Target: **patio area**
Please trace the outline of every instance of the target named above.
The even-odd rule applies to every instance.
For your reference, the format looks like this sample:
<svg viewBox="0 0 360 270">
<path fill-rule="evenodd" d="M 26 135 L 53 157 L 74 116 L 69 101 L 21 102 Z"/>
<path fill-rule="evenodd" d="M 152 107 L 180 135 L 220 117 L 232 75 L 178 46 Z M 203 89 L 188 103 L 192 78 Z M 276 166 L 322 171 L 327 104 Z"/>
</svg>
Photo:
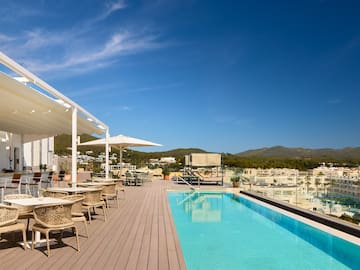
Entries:
<svg viewBox="0 0 360 270">
<path fill-rule="evenodd" d="M 63 245 L 51 244 L 51 255 L 49 259 L 43 252 L 47 247 L 24 251 L 22 247 L 4 240 L 0 240 L 0 247 L 1 269 L 133 269 L 186 269 L 180 245 L 167 201 L 166 189 L 178 188 L 186 188 L 178 185 L 174 185 L 171 181 L 154 180 L 141 186 L 126 187 L 126 198 L 120 200 L 120 205 L 118 209 L 113 207 L 108 210 L 108 222 L 103 222 L 103 216 L 99 214 L 88 227 L 89 231 L 89 238 L 84 237 L 85 230 L 82 224 L 77 224 L 80 235 L 80 252 L 75 251 L 76 243 L 75 237 L 68 237 L 64 234 Z"/>
</svg>

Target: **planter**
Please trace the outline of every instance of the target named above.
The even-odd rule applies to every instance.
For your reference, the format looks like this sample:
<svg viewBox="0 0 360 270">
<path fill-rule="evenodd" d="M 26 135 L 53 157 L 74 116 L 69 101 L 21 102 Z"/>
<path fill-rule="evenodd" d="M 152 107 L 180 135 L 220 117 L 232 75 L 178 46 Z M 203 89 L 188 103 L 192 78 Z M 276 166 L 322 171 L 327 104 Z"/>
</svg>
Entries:
<svg viewBox="0 0 360 270">
<path fill-rule="evenodd" d="M 170 180 L 170 175 L 166 174 L 164 174 L 163 177 L 164 180 Z"/>
<path fill-rule="evenodd" d="M 240 187 L 239 186 L 239 182 L 237 182 L 233 181 L 232 183 L 234 188 Z"/>
</svg>

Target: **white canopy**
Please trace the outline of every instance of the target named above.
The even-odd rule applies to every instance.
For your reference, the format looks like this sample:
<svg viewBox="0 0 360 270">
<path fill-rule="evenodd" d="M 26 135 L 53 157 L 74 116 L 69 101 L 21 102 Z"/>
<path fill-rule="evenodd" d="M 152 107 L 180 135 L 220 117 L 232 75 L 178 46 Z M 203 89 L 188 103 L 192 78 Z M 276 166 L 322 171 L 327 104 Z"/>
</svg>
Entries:
<svg viewBox="0 0 360 270">
<path fill-rule="evenodd" d="M 152 146 L 161 146 L 163 145 L 159 144 L 153 142 L 140 139 L 123 135 L 120 135 L 116 136 L 94 140 L 78 144 L 81 146 L 100 145 L 107 145 L 107 149 L 109 145 L 120 149 L 120 164 L 122 164 L 122 149 L 129 147 L 133 147 Z M 108 165 L 106 168 L 106 175 L 108 175 Z M 108 157 L 108 155 L 105 156 Z M 108 159 L 107 162 L 108 164 Z"/>
<path fill-rule="evenodd" d="M 92 145 L 106 145 L 107 142 L 109 146 L 114 146 L 120 148 L 134 147 L 149 146 L 163 146 L 160 144 L 136 138 L 123 135 L 117 135 L 119 136 L 114 136 L 107 138 L 99 139 L 82 143 L 78 144 L 81 146 Z"/>
</svg>

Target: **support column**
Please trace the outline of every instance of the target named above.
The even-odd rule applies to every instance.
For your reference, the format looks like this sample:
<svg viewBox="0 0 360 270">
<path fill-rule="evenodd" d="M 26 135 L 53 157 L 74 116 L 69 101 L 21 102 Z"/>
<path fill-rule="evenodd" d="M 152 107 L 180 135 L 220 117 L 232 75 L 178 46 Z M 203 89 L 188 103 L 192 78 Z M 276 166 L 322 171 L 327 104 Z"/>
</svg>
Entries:
<svg viewBox="0 0 360 270">
<path fill-rule="evenodd" d="M 24 158 L 24 144 L 23 140 L 24 142 L 23 136 L 24 138 L 23 134 L 20 134 L 20 145 L 19 162 L 19 171 L 23 171 L 24 169 L 24 163 L 25 165 Z"/>
<path fill-rule="evenodd" d="M 107 129 L 106 132 L 106 147 L 105 151 L 106 156 L 105 171 L 105 178 L 108 179 L 109 175 L 109 143 L 108 141 L 110 136 L 109 133 L 109 129 Z"/>
<path fill-rule="evenodd" d="M 76 186 L 77 178 L 77 108 L 74 107 L 72 110 L 72 172 L 71 176 L 72 182 L 72 186 L 74 187 Z"/>
</svg>

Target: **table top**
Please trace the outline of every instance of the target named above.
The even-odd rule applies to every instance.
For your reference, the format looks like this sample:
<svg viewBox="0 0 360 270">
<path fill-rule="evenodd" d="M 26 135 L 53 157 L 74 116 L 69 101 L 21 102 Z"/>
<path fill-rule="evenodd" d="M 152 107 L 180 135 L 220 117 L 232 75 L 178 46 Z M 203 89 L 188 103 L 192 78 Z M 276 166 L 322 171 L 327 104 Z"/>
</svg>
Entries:
<svg viewBox="0 0 360 270">
<path fill-rule="evenodd" d="M 85 182 L 83 183 L 78 183 L 78 186 L 102 186 L 110 184 L 114 184 L 114 182 Z"/>
<path fill-rule="evenodd" d="M 111 182 L 109 183 L 113 182 L 122 181 L 121 179 L 111 178 L 106 178 L 108 179 L 104 178 L 93 178 L 92 181 L 95 182 L 104 182 L 106 183 Z"/>
<path fill-rule="evenodd" d="M 52 192 L 65 192 L 78 193 L 82 193 L 90 191 L 92 191 L 97 190 L 93 188 L 81 187 L 52 187 L 50 188 L 45 189 Z"/>
<path fill-rule="evenodd" d="M 50 204 L 63 204 L 70 203 L 71 201 L 58 198 L 48 197 L 39 197 L 41 198 L 34 197 L 34 198 L 14 199 L 10 199 L 4 200 L 4 202 L 18 205 L 25 206 L 34 206 Z"/>
</svg>

